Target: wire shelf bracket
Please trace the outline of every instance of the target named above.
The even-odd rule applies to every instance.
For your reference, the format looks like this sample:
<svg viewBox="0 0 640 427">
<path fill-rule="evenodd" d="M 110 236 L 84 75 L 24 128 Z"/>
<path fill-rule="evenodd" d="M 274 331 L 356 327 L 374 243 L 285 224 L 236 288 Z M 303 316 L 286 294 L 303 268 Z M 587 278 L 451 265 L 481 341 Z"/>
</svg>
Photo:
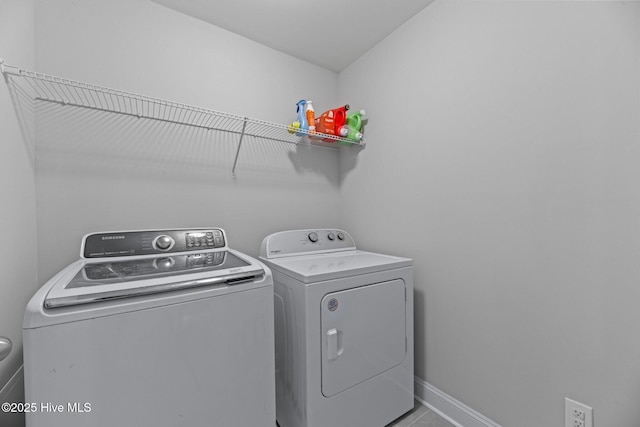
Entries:
<svg viewBox="0 0 640 427">
<path fill-rule="evenodd" d="M 238 158 L 242 144 L 243 138 L 244 138 L 247 121 L 247 120 L 246 116 L 243 124 L 242 131 L 239 140 L 232 169 L 232 175 L 235 179 L 235 171 L 238 159 Z"/>
<path fill-rule="evenodd" d="M 239 139 L 232 170 L 234 178 L 241 147 L 245 137 L 301 145 L 315 145 L 333 148 L 344 146 L 365 146 L 364 140 L 356 142 L 349 139 L 325 134 L 316 133 L 309 137 L 308 131 L 297 129 L 295 134 L 290 133 L 286 125 L 245 117 L 124 91 L 26 70 L 6 64 L 0 57 L 0 70 L 7 84 L 14 78 L 24 79 L 35 101 L 46 102 L 112 113 L 218 131 L 239 135 Z"/>
</svg>

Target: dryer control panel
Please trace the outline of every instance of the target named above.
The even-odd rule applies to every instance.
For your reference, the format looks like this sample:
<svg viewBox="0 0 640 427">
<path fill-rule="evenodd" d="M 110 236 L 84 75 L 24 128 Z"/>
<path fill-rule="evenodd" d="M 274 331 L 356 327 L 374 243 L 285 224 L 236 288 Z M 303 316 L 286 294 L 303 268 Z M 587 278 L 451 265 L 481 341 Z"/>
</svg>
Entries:
<svg viewBox="0 0 640 427">
<path fill-rule="evenodd" d="M 335 229 L 313 229 L 309 230 L 299 230 L 285 231 L 272 234 L 266 237 L 262 242 L 260 256 L 267 259 L 285 256 L 300 255 L 315 253 L 335 252 L 349 250 L 356 250 L 355 243 L 350 235 L 343 230 Z"/>
<path fill-rule="evenodd" d="M 226 239 L 224 231 L 219 228 L 204 228 L 200 229 L 145 230 L 141 231 L 111 232 L 88 234 L 83 239 L 81 257 L 88 258 L 118 257 L 140 255 L 155 255 L 163 253 L 169 253 L 193 251 L 202 251 L 208 249 L 218 249 L 226 247 Z"/>
</svg>

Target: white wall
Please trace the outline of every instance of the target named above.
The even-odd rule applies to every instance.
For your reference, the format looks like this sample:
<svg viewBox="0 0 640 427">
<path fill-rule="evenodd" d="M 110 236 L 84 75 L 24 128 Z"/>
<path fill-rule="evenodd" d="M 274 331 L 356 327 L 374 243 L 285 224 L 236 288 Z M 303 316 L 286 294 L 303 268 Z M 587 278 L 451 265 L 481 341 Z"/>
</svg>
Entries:
<svg viewBox="0 0 640 427">
<path fill-rule="evenodd" d="M 23 308 L 37 287 L 36 274 L 36 246 L 35 192 L 32 143 L 33 135 L 33 116 L 27 107 L 21 122 L 14 108 L 8 85 L 0 80 L 0 127 L 2 134 L 0 141 L 0 223 L 3 243 L 0 247 L 0 269 L 3 273 L 0 283 L 0 335 L 10 338 L 14 344 L 14 349 L 8 358 L 0 362 L 0 391 L 22 364 L 21 331 Z M 34 63 L 34 8 L 33 1 L 19 0 L 0 1 L 0 56 L 8 63 L 20 63 L 32 68 Z M 0 395 L 0 401 L 18 401 L 21 384 L 8 386 Z M 0 425 L 9 427 L 22 425 L 23 417 L 0 413 Z"/>
<path fill-rule="evenodd" d="M 640 320 L 640 261 L 640 4 L 633 2 L 485 2 L 436 1 L 340 74 L 340 101 L 367 108 L 371 117 L 366 128 L 367 146 L 355 159 L 347 153 L 343 158 L 345 174 L 341 195 L 343 223 L 363 248 L 397 253 L 414 258 L 416 271 L 416 375 L 506 427 L 562 426 L 564 396 L 592 405 L 597 426 L 634 426 L 640 424 L 640 341 L 636 334 Z"/>
<path fill-rule="evenodd" d="M 167 227 L 220 226 L 228 231 L 231 247 L 256 255 L 263 237 L 274 231 L 295 227 L 336 226 L 339 220 L 339 157 L 336 150 L 307 149 L 280 143 L 244 142 L 234 180 L 230 175 L 238 137 L 69 107 L 39 105 L 37 111 L 37 187 L 40 248 L 39 281 L 44 282 L 63 266 L 77 258 L 81 236 L 92 231 Z M 317 109 L 337 102 L 337 74 L 296 59 L 236 35 L 145 0 L 36 1 L 36 54 L 38 71 L 240 115 L 282 123 L 295 121 L 295 103 L 302 97 L 313 100 Z"/>
<path fill-rule="evenodd" d="M 341 186 L 335 151 L 306 150 L 274 144 L 244 144 L 236 180 L 229 175 L 236 142 L 228 137 L 65 107 L 37 106 L 37 212 L 40 284 L 76 257 L 82 234 L 97 230 L 209 225 L 226 227 L 233 247 L 255 254 L 262 236 L 277 229 L 343 225 L 363 248 L 413 257 L 416 265 L 416 375 L 507 427 L 562 425 L 564 395 L 594 406 L 597 426 L 638 425 L 639 342 L 636 338 L 640 240 L 639 143 L 640 131 L 640 5 L 632 2 L 477 2 L 439 1 L 427 8 L 338 76 L 316 67 L 144 0 L 36 1 L 36 59 L 33 65 L 32 2 L 0 2 L 0 54 L 9 62 L 48 73 L 277 122 L 293 121 L 295 103 L 302 95 L 313 99 L 317 109 L 345 102 L 368 111 L 367 148 L 356 155 L 346 150 L 340 158 L 344 180 Z M 0 287 L 0 322 L 18 341 L 23 306 L 35 289 L 33 171 L 6 88 L 0 88 L 1 157 L 5 235 L 11 242 L 30 242 L 3 254 L 6 281 Z M 16 357 L 0 363 L 1 385 L 21 362 Z"/>
</svg>

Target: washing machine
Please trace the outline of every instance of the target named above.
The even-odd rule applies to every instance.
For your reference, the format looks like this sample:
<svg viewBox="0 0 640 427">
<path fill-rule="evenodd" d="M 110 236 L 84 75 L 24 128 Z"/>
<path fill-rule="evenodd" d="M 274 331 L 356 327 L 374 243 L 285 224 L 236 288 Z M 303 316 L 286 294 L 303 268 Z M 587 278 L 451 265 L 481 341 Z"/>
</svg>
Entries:
<svg viewBox="0 0 640 427">
<path fill-rule="evenodd" d="M 276 357 L 276 414 L 280 427 L 383 427 L 414 407 L 413 308 L 413 268 L 411 259 L 368 252 L 357 249 L 351 236 L 342 229 L 284 231 L 267 236 L 262 242 L 260 256 L 262 261 L 270 267 L 274 278 Z"/>
<path fill-rule="evenodd" d="M 183 229 L 97 233 L 84 236 L 80 259 L 67 267 L 45 284 L 28 303 L 23 323 L 26 427 L 112 427 L 116 426 L 171 427 L 233 426 L 262 427 L 275 425 L 273 286 L 271 272 L 261 262 L 228 247 L 226 233 L 220 228 Z"/>
</svg>

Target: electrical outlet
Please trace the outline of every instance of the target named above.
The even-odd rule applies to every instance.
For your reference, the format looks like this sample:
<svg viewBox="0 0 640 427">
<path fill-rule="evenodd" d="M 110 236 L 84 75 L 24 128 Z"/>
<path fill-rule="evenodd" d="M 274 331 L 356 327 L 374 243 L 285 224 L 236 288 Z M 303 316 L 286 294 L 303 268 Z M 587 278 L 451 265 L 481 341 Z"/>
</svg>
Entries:
<svg viewBox="0 0 640 427">
<path fill-rule="evenodd" d="M 565 398 L 565 427 L 594 427 L 593 422 L 593 408 L 568 398 Z"/>
</svg>

